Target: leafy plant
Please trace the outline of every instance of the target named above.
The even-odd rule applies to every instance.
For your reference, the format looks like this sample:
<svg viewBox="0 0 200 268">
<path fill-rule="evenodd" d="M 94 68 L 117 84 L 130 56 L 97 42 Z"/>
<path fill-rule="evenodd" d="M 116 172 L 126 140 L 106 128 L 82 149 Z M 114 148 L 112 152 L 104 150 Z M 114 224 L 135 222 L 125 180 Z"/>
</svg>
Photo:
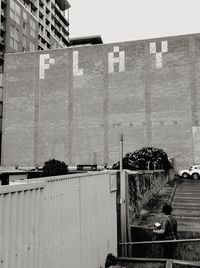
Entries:
<svg viewBox="0 0 200 268">
<path fill-rule="evenodd" d="M 172 168 L 171 164 L 168 159 L 167 155 L 162 149 L 154 147 L 143 147 L 143 148 L 134 152 L 131 152 L 127 153 L 123 159 L 123 167 L 124 169 L 135 170 L 146 170 L 159 169 L 163 169 L 167 171 Z M 119 169 L 119 162 L 118 162 L 114 164 L 113 165 L 112 169 Z"/>
<path fill-rule="evenodd" d="M 66 163 L 59 160 L 53 159 L 51 159 L 49 160 L 44 163 L 43 170 L 43 175 L 46 176 L 50 176 L 63 175 L 67 173 L 68 171 L 68 166 L 65 164 Z"/>
</svg>

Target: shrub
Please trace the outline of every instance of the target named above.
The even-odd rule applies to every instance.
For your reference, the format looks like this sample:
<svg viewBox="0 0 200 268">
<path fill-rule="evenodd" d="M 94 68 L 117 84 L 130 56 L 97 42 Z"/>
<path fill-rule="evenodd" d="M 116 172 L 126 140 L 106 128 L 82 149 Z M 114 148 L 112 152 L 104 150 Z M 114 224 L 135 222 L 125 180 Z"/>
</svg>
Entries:
<svg viewBox="0 0 200 268">
<path fill-rule="evenodd" d="M 43 175 L 46 176 L 50 176 L 63 175 L 67 173 L 68 171 L 68 166 L 65 164 L 66 163 L 55 159 L 51 159 L 49 160 L 44 163 L 43 170 Z"/>
<path fill-rule="evenodd" d="M 158 169 L 163 169 L 167 171 L 172 168 L 171 163 L 169 162 L 167 154 L 161 149 L 153 147 L 145 147 L 141 149 L 134 152 L 127 153 L 123 159 L 123 167 L 124 169 L 135 170 L 139 170 Z M 112 169 L 119 169 L 119 162 L 118 162 L 114 164 L 113 165 Z"/>
</svg>

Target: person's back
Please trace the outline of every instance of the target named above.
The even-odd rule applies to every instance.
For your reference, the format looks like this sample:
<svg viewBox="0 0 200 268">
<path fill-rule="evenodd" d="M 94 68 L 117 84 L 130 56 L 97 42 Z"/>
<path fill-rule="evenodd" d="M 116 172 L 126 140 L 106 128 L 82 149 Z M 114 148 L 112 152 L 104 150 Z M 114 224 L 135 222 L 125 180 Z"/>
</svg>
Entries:
<svg viewBox="0 0 200 268">
<path fill-rule="evenodd" d="M 164 216 L 163 220 L 161 224 L 161 229 L 157 230 L 153 230 L 153 232 L 159 235 L 162 235 L 162 240 L 173 240 L 177 239 L 177 222 L 174 216 L 171 215 L 172 209 L 171 205 L 167 205 L 167 204 L 163 206 L 163 210 Z M 173 242 L 169 243 L 163 243 L 164 252 L 163 257 L 166 258 L 173 258 L 176 246 L 177 245 Z"/>
<path fill-rule="evenodd" d="M 163 226 L 162 226 L 165 231 L 163 235 L 164 237 L 164 239 L 168 240 L 172 240 L 177 239 L 177 222 L 175 218 L 171 215 L 166 215 L 164 219 Z"/>
</svg>

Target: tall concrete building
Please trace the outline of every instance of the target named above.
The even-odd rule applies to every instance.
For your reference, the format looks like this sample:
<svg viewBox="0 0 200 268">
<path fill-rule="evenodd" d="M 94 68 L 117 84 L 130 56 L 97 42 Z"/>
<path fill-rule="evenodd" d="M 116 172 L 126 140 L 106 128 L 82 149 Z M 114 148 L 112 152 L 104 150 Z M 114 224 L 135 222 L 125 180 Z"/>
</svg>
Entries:
<svg viewBox="0 0 200 268">
<path fill-rule="evenodd" d="M 3 83 L 4 55 L 5 53 L 33 51 L 67 47 L 69 44 L 69 11 L 70 5 L 67 0 L 0 0 L 0 12 L 1 16 L 0 25 L 0 94 L 0 152 L 1 150 L 1 131 L 3 103 L 2 99 Z"/>
<path fill-rule="evenodd" d="M 44 50 L 52 48 L 61 48 L 69 45 L 69 10 L 70 6 L 67 0 L 1 0 L 1 51 L 6 53 L 11 52 L 18 52 L 40 50 Z"/>
</svg>

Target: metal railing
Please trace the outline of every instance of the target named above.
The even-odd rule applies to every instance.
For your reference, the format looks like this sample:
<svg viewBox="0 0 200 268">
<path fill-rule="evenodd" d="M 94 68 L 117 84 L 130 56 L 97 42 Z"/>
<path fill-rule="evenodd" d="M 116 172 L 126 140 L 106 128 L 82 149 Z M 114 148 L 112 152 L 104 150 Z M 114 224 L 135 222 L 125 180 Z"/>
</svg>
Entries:
<svg viewBox="0 0 200 268">
<path fill-rule="evenodd" d="M 184 243 L 189 244 L 187 245 L 194 243 L 200 243 L 200 238 L 192 238 L 188 239 L 184 239 L 172 240 L 167 240 L 149 241 L 145 241 L 129 242 L 119 243 L 119 247 L 121 248 L 122 255 L 123 253 L 122 257 L 132 257 L 134 253 L 134 250 L 136 250 L 136 257 L 137 255 L 137 248 L 141 246 L 142 247 L 143 245 L 145 249 L 147 247 L 145 246 L 162 245 L 166 244 L 171 245 L 176 244 L 176 246 L 177 246 Z M 194 252 L 194 255 L 192 254 L 193 250 L 192 251 L 191 246 L 184 246 L 183 249 L 185 252 L 182 251 L 180 252 L 180 246 L 178 251 L 179 251 L 178 256 L 179 256 L 181 252 L 185 258 L 185 253 L 187 253 L 186 256 L 187 256 L 187 261 L 190 262 L 196 261 L 196 260 L 198 256 L 196 255 L 195 254 L 197 254 L 198 249 L 196 249 L 196 246 L 194 247 L 196 251 L 196 253 Z M 190 252 L 188 256 L 187 255 L 188 254 L 187 248 L 189 249 L 190 247 Z M 157 255 L 153 254 L 153 257 L 154 255 L 156 259 L 158 259 Z M 148 254 L 144 256 L 148 256 L 150 254 L 146 253 Z M 178 255 L 176 254 L 175 254 L 176 256 Z M 199 265 L 200 267 L 200 262 Z"/>
<path fill-rule="evenodd" d="M 126 263 L 126 267 L 128 268 L 130 262 L 131 268 L 134 263 L 140 264 L 143 266 L 141 267 L 146 267 L 150 268 L 155 266 L 153 265 L 159 263 L 165 265 L 166 268 L 172 268 L 173 266 L 173 264 L 178 264 L 179 266 L 183 265 L 185 268 L 185 266 L 190 267 L 200 267 L 200 263 L 191 261 L 179 260 L 173 259 L 167 260 L 169 259 L 155 258 L 139 258 L 136 257 L 132 258 L 116 258 L 116 260 L 118 264 L 123 263 L 123 264 Z"/>
</svg>

